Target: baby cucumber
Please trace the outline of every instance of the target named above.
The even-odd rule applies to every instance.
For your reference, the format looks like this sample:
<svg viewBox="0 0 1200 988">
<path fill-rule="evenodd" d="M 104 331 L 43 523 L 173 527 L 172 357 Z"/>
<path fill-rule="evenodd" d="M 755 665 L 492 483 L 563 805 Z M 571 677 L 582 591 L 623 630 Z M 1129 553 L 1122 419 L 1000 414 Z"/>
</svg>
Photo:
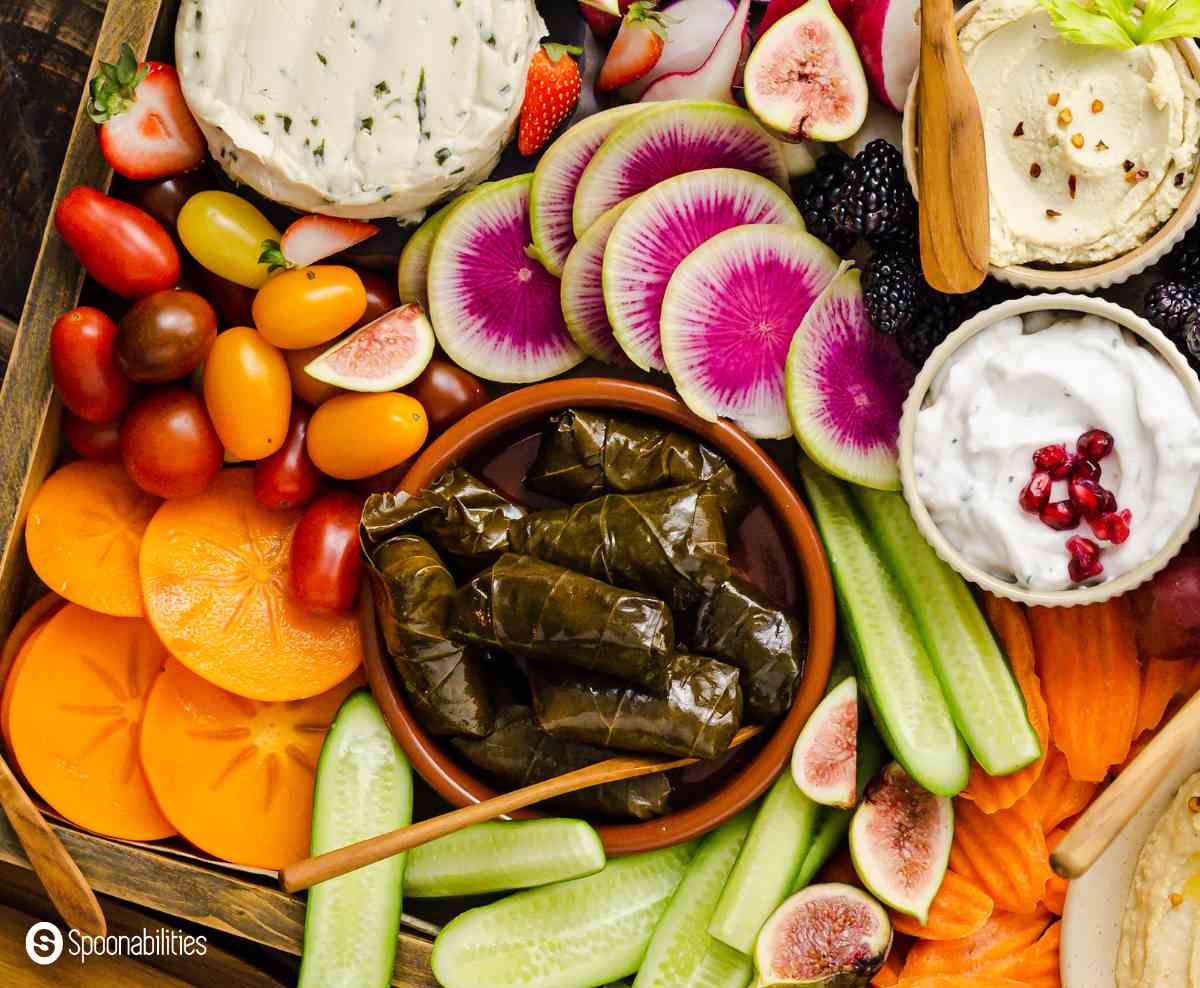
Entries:
<svg viewBox="0 0 1200 988">
<path fill-rule="evenodd" d="M 845 486 L 803 457 L 798 462 L 804 486 L 830 562 L 844 624 L 856 660 L 860 680 L 879 729 L 895 757 L 922 786 L 939 795 L 953 796 L 965 787 L 969 772 L 969 756 L 955 724 L 908 604 L 854 506 Z"/>
<path fill-rule="evenodd" d="M 433 945 L 432 964 L 434 975 L 444 988 L 583 988 L 627 977 L 637 971 L 656 927 L 697 848 L 693 842 L 613 860 L 595 875 L 517 893 L 493 903 L 460 914 L 444 928 Z"/>
<path fill-rule="evenodd" d="M 1010 669 L 965 581 L 939 558 L 918 530 L 903 496 L 856 488 L 851 491 L 891 572 L 895 574 L 910 605 L 958 729 L 978 763 L 991 775 L 1009 775 L 1040 757 L 1040 741 L 1028 721 L 1024 700 Z"/>
<path fill-rule="evenodd" d="M 319 854 L 410 824 L 412 815 L 412 778 L 409 763 L 397 745 L 372 695 L 358 690 L 343 703 L 324 742 L 317 769 L 313 809 L 312 854 Z M 398 855 L 314 886 L 308 894 L 302 961 L 298 988 L 385 988 L 391 983 L 401 916 L 405 855 Z"/>
<path fill-rule="evenodd" d="M 606 860 L 602 844 L 594 829 L 584 821 L 567 819 L 542 819 L 520 822 L 490 822 L 480 823 L 413 849 L 409 854 L 404 876 L 404 894 L 417 899 L 470 895 L 529 888 L 590 875 L 603 868 Z"/>
<path fill-rule="evenodd" d="M 716 908 L 708 928 L 713 937 L 743 954 L 751 955 L 760 928 L 787 896 L 812 839 L 818 805 L 806 797 L 795 784 L 786 767 L 763 801 Z"/>
<path fill-rule="evenodd" d="M 752 959 L 710 936 L 708 926 L 716 905 L 753 821 L 754 812 L 748 809 L 727 822 L 704 840 L 655 930 L 632 988 L 747 988 L 753 973 Z"/>
</svg>

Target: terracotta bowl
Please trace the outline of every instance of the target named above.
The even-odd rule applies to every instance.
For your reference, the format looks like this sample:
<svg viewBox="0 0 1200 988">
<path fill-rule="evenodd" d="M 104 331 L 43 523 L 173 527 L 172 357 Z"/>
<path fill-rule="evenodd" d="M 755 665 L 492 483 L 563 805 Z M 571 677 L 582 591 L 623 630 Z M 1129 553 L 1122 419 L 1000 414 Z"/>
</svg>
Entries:
<svg viewBox="0 0 1200 988">
<path fill-rule="evenodd" d="M 664 420 L 696 435 L 725 456 L 759 487 L 785 540 L 787 556 L 794 558 L 807 603 L 810 652 L 796 700 L 788 714 L 766 736 L 765 742 L 717 791 L 667 816 L 643 822 L 596 824 L 607 852 L 614 854 L 638 852 L 673 845 L 704 833 L 724 822 L 762 794 L 787 764 L 798 733 L 824 693 L 830 671 L 834 643 L 835 613 L 831 576 L 815 526 L 801 500 L 779 469 L 751 438 L 731 424 L 706 422 L 691 414 L 678 398 L 656 387 L 616 379 L 582 378 L 541 384 L 514 391 L 470 414 L 429 445 L 400 484 L 403 490 L 416 493 L 450 467 L 495 447 L 498 441 L 570 407 L 607 408 Z M 469 771 L 415 720 L 380 645 L 371 608 L 362 609 L 367 677 L 389 725 L 419 774 L 449 803 L 460 808 L 495 796 L 496 790 Z M 541 814 L 529 811 L 517 816 L 533 817 Z"/>
</svg>

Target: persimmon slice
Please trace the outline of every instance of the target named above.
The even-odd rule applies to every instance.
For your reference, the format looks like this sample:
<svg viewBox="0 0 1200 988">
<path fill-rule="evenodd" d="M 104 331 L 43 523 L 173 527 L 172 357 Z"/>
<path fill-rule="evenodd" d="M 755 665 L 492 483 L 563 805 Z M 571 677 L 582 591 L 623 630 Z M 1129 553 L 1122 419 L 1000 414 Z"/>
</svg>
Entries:
<svg viewBox="0 0 1200 988">
<path fill-rule="evenodd" d="M 290 540 L 300 517 L 300 511 L 270 511 L 259 506 L 253 494 L 253 472 L 246 468 L 225 470 L 199 495 L 165 501 L 145 530 L 140 557 L 140 571 L 147 616 L 170 653 L 200 677 L 240 696 L 263 701 L 294 700 L 319 695 L 346 679 L 360 664 L 363 650 L 354 614 L 315 615 L 302 609 L 287 593 Z"/>
<path fill-rule="evenodd" d="M 157 680 L 149 698 L 141 740 L 141 758 L 150 784 L 164 813 L 186 839 L 211 855 L 240 865 L 277 870 L 307 856 L 310 841 L 311 813 L 316 765 L 325 734 L 344 698 L 363 681 L 357 675 L 315 698 L 288 702 L 251 701 L 214 686 L 171 659 Z"/>
<path fill-rule="evenodd" d="M 138 571 L 139 548 L 144 531 L 161 500 L 137 488 L 119 464 L 82 460 L 66 465 L 49 476 L 35 495 L 25 526 L 27 555 L 35 572 L 47 586 L 71 602 L 112 616 L 139 617 L 144 613 Z"/>
<path fill-rule="evenodd" d="M 109 837 L 133 840 L 154 840 L 173 835 L 174 829 L 156 806 L 140 764 L 138 740 L 148 692 L 168 656 L 147 622 L 141 619 L 111 617 L 68 603 L 43 626 L 17 669 L 9 706 L 9 724 L 13 752 L 29 784 L 60 815 L 84 828 Z"/>
<path fill-rule="evenodd" d="M 28 608 L 14 624 L 0 652 L 0 675 L 3 679 L 3 690 L 0 696 L 0 731 L 5 747 L 11 754 L 12 749 L 9 725 L 12 692 L 16 681 L 16 673 L 19 666 L 25 660 L 34 640 L 44 627 L 45 623 L 65 602 L 55 593 L 47 593 Z"/>
</svg>

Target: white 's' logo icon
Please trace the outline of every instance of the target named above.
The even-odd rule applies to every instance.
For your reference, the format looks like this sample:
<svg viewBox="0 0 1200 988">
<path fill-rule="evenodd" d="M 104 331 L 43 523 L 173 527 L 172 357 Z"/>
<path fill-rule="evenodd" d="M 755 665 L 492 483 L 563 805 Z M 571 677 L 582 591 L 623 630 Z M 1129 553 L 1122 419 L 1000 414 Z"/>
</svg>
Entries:
<svg viewBox="0 0 1200 988">
<path fill-rule="evenodd" d="M 36 965 L 46 966 L 52 964 L 58 960 L 64 950 L 64 938 L 60 928 L 48 922 L 39 922 L 30 928 L 25 939 L 26 950 L 29 957 Z"/>
</svg>

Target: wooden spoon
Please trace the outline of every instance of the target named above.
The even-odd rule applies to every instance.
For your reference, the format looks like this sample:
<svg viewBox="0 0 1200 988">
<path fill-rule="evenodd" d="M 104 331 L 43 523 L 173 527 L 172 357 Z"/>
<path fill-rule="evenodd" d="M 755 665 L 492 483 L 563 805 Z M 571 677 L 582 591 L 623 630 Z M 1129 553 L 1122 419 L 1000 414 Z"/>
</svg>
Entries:
<svg viewBox="0 0 1200 988">
<path fill-rule="evenodd" d="M 1166 773 L 1195 743 L 1200 730 L 1200 693 L 1183 706 L 1136 758 L 1130 763 L 1080 817 L 1051 855 L 1051 865 L 1058 874 L 1067 879 L 1078 878 L 1090 868 L 1158 787 Z"/>
<path fill-rule="evenodd" d="M 298 862 L 280 871 L 280 885 L 287 892 L 297 892 L 421 845 L 474 824 L 490 820 L 540 802 L 597 785 L 688 766 L 697 763 L 697 758 L 666 759 L 640 756 L 612 758 L 460 809 Z M 731 743 L 731 747 L 744 743 L 762 732 L 761 726 L 746 726 L 737 733 Z"/>
<path fill-rule="evenodd" d="M 918 88 L 918 174 L 921 260 L 927 282 L 943 293 L 962 294 L 977 288 L 987 275 L 990 245 L 988 184 L 983 126 L 976 94 L 964 67 L 958 45 L 952 0 L 921 0 L 921 49 Z"/>
</svg>

